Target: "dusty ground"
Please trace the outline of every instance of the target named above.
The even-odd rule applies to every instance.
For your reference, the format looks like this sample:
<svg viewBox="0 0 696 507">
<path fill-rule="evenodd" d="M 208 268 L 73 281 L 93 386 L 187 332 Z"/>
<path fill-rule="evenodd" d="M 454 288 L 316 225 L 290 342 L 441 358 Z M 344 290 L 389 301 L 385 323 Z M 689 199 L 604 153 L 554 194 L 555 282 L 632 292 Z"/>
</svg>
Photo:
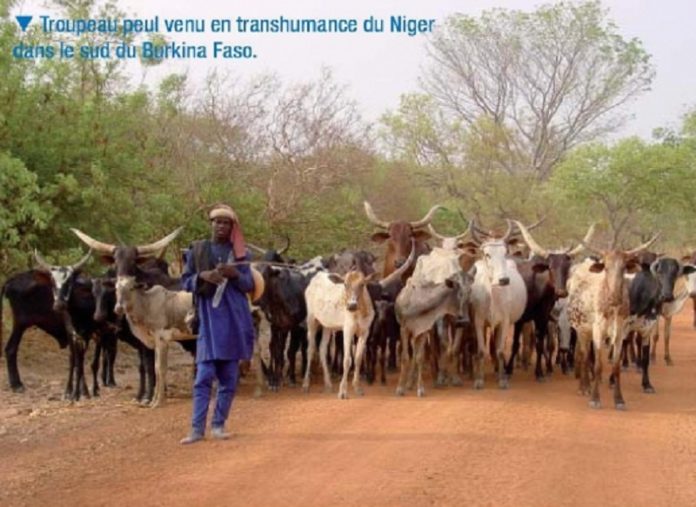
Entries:
<svg viewBox="0 0 696 507">
<path fill-rule="evenodd" d="M 241 388 L 229 423 L 235 438 L 224 442 L 207 441 L 186 448 L 176 442 L 187 432 L 191 406 L 188 384 L 190 359 L 177 352 L 169 389 L 174 396 L 166 407 L 156 410 L 138 408 L 130 403 L 135 384 L 133 355 L 122 354 L 117 379 L 122 387 L 103 391 L 102 398 L 69 405 L 61 401 L 66 355 L 41 335 L 32 336 L 22 345 L 20 367 L 28 388 L 24 395 L 9 393 L 4 365 L 0 383 L 0 505 L 284 505 L 567 505 L 696 506 L 696 332 L 690 328 L 686 313 L 677 320 L 672 350 L 676 365 L 668 368 L 660 361 L 651 372 L 657 395 L 642 394 L 639 374 L 631 370 L 624 375 L 627 412 L 614 411 L 608 387 L 601 389 L 605 408 L 596 412 L 587 408 L 586 399 L 576 395 L 576 380 L 556 374 L 550 382 L 537 385 L 529 372 L 517 372 L 508 391 L 498 391 L 490 374 L 484 391 L 476 392 L 469 387 L 429 390 L 425 399 L 393 397 L 394 376 L 387 387 L 369 387 L 365 398 L 342 401 L 315 388 L 308 396 L 290 388 L 253 400 L 251 378 Z"/>
</svg>

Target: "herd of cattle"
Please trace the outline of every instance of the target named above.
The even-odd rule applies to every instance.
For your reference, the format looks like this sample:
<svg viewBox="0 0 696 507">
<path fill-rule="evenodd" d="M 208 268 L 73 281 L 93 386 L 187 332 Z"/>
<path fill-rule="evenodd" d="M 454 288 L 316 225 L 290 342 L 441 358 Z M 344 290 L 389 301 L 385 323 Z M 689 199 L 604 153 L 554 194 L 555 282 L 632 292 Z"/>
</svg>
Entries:
<svg viewBox="0 0 696 507">
<path fill-rule="evenodd" d="M 352 389 L 362 395 L 361 377 L 372 383 L 378 375 L 385 384 L 387 370 L 400 368 L 396 394 L 403 395 L 409 387 L 424 396 L 423 370 L 428 356 L 435 385 L 462 385 L 462 374 L 468 374 L 477 390 L 484 387 L 485 355 L 489 351 L 499 388 L 507 388 L 515 366 L 536 354 L 534 374 L 541 381 L 558 363 L 565 374 L 573 367 L 582 393 L 590 395 L 590 407 L 600 407 L 599 387 L 607 354 L 616 409 L 626 407 L 621 390 L 621 370 L 631 359 L 642 371 L 643 391 L 655 392 L 649 378 L 649 366 L 656 353 L 659 317 L 663 317 L 665 361 L 671 365 L 669 346 L 671 319 L 691 297 L 696 312 L 696 258 L 678 260 L 648 251 L 657 236 L 631 250 L 601 249 L 593 245 L 594 225 L 576 247 L 551 251 L 539 245 L 530 233 L 536 226 L 508 220 L 505 234 L 484 231 L 472 218 L 465 233 L 452 237 L 441 236 L 430 224 L 439 206 L 434 206 L 420 221 L 382 221 L 366 201 L 366 217 L 379 229 L 371 239 L 384 245 L 381 274 L 376 273 L 377 258 L 367 251 L 347 251 L 302 263 L 284 257 L 285 251 L 265 250 L 249 244 L 260 256 L 252 265 L 264 278 L 265 292 L 252 306 L 257 327 L 263 315 L 271 329 L 268 365 L 256 353 L 258 394 L 263 383 L 276 392 L 284 382 L 296 384 L 296 353 L 302 351 L 303 389 L 309 391 L 314 353 L 318 345 L 325 390 L 332 390 L 332 372 L 341 375 L 338 397 L 347 399 L 349 374 L 353 372 Z M 70 347 L 70 363 L 65 398 L 75 400 L 90 394 L 84 374 L 84 363 L 89 340 L 95 340 L 92 395 L 99 395 L 99 367 L 103 385 L 115 385 L 114 368 L 118 340 L 138 349 L 140 378 L 137 400 L 155 407 L 165 401 L 168 344 L 175 340 L 195 355 L 194 302 L 161 256 L 182 228 L 148 245 L 129 246 L 103 243 L 75 229 L 71 229 L 91 252 L 72 266 L 53 266 L 35 252 L 37 268 L 8 278 L 0 292 L 0 334 L 2 330 L 2 300 L 8 297 L 14 322 L 5 350 L 10 388 L 17 393 L 24 390 L 17 365 L 18 348 L 25 329 L 36 326 L 55 338 L 62 348 Z M 90 277 L 81 270 L 93 251 L 112 266 L 102 276 Z M 510 327 L 514 329 L 511 355 L 506 361 L 506 340 Z"/>
</svg>

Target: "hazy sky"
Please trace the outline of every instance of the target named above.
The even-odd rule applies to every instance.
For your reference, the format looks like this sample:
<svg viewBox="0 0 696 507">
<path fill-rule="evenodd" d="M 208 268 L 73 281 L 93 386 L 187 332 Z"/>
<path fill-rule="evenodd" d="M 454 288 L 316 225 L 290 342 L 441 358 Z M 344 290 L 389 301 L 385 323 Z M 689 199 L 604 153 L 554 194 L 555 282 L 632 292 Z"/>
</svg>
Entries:
<svg viewBox="0 0 696 507">
<path fill-rule="evenodd" d="M 185 70 L 197 81 L 213 66 L 232 70 L 243 76 L 269 71 L 276 72 L 288 82 L 316 77 L 322 64 L 332 68 L 338 81 L 349 85 L 349 93 L 360 103 L 365 119 L 376 119 L 387 109 L 397 107 L 400 94 L 417 90 L 420 69 L 427 62 L 424 36 L 409 37 L 405 34 L 385 33 L 380 34 L 253 34 L 245 36 L 237 34 L 185 34 L 172 38 L 194 44 L 219 40 L 231 44 L 252 44 L 258 55 L 258 59 L 239 61 L 205 60 L 169 61 L 147 75 L 148 82 L 163 73 Z M 604 0 L 623 37 L 638 37 L 652 56 L 658 71 L 652 89 L 627 107 L 633 118 L 620 134 L 648 137 L 654 127 L 676 125 L 688 106 L 696 105 L 696 67 L 693 54 L 696 47 L 696 0 Z M 118 3 L 128 12 L 143 17 L 234 18 L 238 16 L 253 18 L 274 17 L 335 17 L 363 18 L 373 15 L 381 19 L 394 15 L 441 20 L 455 12 L 474 14 L 492 7 L 530 10 L 544 2 L 529 0 L 370 0 L 333 1 L 329 0 L 286 0 L 226 1 L 154 0 L 148 1 L 122 0 Z M 25 0 L 14 12 L 37 15 L 45 12 L 39 1 Z"/>
</svg>

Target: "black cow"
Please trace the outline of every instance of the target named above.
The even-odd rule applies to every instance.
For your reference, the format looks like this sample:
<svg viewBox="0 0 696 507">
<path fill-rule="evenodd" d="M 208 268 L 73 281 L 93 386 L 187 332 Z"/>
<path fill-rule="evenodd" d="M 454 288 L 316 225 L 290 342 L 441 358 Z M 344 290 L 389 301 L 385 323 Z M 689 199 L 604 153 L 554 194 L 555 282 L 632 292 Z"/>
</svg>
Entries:
<svg viewBox="0 0 696 507">
<path fill-rule="evenodd" d="M 23 392 L 24 388 L 17 365 L 17 354 L 24 332 L 31 327 L 37 327 L 55 338 L 61 348 L 70 347 L 70 363 L 68 380 L 65 391 L 65 399 L 78 400 L 82 394 L 89 395 L 84 376 L 84 358 L 88 343 L 97 327 L 93 319 L 94 307 L 94 299 L 91 293 L 91 280 L 81 275 L 80 269 L 89 258 L 89 254 L 74 266 L 50 266 L 37 254 L 37 260 L 42 268 L 17 274 L 7 280 L 0 291 L 0 316 L 2 312 L 2 302 L 4 295 L 9 299 L 13 317 L 13 325 L 11 334 L 5 348 L 8 377 L 11 389 L 16 392 Z M 98 386 L 94 385 L 94 393 L 98 396 Z"/>
<path fill-rule="evenodd" d="M 289 362 L 288 375 L 288 381 L 290 385 L 296 385 L 296 370 L 295 366 L 297 350 L 301 349 L 302 357 L 302 371 L 306 370 L 307 356 L 307 346 L 305 322 L 307 314 L 304 292 L 308 283 L 308 278 L 297 271 L 292 269 L 264 266 L 261 271 L 264 277 L 265 289 L 259 304 L 271 328 L 270 351 L 270 364 L 267 370 L 269 388 L 273 391 L 277 391 L 281 385 L 284 365 L 286 341 L 289 333 L 290 339 L 287 356 Z"/>
</svg>

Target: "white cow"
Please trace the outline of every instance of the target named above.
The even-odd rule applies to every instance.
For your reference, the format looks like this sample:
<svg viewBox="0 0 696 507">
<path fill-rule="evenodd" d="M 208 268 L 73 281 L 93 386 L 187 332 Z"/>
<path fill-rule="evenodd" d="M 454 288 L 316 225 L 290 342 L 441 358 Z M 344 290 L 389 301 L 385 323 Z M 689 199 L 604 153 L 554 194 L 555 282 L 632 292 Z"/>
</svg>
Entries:
<svg viewBox="0 0 696 507">
<path fill-rule="evenodd" d="M 504 367 L 504 353 L 506 338 L 509 329 L 523 314 L 527 300 L 527 290 L 523 279 L 518 271 L 515 261 L 508 258 L 508 246 L 507 241 L 512 231 L 512 224 L 508 221 L 508 230 L 502 238 L 489 237 L 485 239 L 480 238 L 476 228 L 472 227 L 472 237 L 482 253 L 484 257 L 475 264 L 476 271 L 471 294 L 471 315 L 477 339 L 477 354 L 474 363 L 475 377 L 474 388 L 481 389 L 484 385 L 485 329 L 490 328 L 492 332 L 491 339 L 495 338 L 495 347 L 499 387 L 504 390 L 510 386 Z"/>
<path fill-rule="evenodd" d="M 371 324 L 375 315 L 373 303 L 366 287 L 375 275 L 364 276 L 360 271 L 353 270 L 343 276 L 333 273 L 319 272 L 313 277 L 305 291 L 307 310 L 308 361 L 303 383 L 304 392 L 309 391 L 311 363 L 316 346 L 315 341 L 316 332 L 321 327 L 320 357 L 324 378 L 325 391 L 330 392 L 332 388 L 326 356 L 332 331 L 343 331 L 344 347 L 343 375 L 338 394 L 339 399 L 348 399 L 348 376 L 351 364 L 351 347 L 355 334 L 358 338 L 355 356 L 353 387 L 357 395 L 364 394 L 360 381 L 360 369 Z M 412 248 L 407 262 L 378 284 L 385 287 L 402 276 L 410 267 L 415 257 L 415 248 Z"/>
</svg>

